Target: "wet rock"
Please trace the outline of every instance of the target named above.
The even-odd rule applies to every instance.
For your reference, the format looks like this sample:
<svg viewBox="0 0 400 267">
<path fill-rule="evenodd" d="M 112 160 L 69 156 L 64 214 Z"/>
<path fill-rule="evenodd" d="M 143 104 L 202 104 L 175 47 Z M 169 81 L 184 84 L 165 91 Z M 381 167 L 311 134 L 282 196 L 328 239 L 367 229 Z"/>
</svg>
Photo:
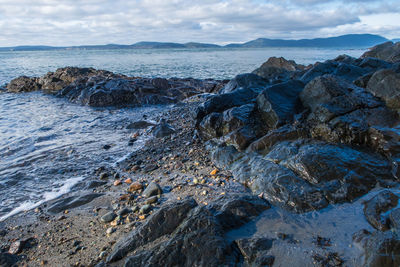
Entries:
<svg viewBox="0 0 400 267">
<path fill-rule="evenodd" d="M 375 228 L 381 231 L 389 230 L 389 222 L 388 218 L 383 214 L 398 205 L 398 201 L 399 197 L 388 190 L 384 190 L 369 200 L 364 203 L 364 214 L 368 222 Z"/>
<path fill-rule="evenodd" d="M 221 94 L 225 94 L 230 93 L 238 89 L 242 88 L 246 89 L 247 88 L 262 88 L 267 86 L 268 85 L 268 81 L 259 76 L 255 74 L 246 73 L 244 74 L 240 74 L 231 80 L 223 87 L 219 93 Z"/>
<path fill-rule="evenodd" d="M 98 197 L 103 195 L 104 194 L 95 193 L 91 193 L 89 194 L 78 196 L 73 196 L 61 199 L 56 201 L 52 204 L 50 206 L 47 210 L 48 212 L 53 213 L 58 213 L 63 211 L 69 209 L 75 208 L 86 204 L 90 202 L 94 199 Z"/>
<path fill-rule="evenodd" d="M 303 82 L 292 80 L 287 82 L 279 84 L 269 87 L 262 92 L 257 98 L 257 107 L 261 115 L 263 123 L 264 123 L 271 129 L 273 129 L 280 125 L 284 123 L 290 122 L 295 114 L 301 109 L 301 104 L 299 96 L 300 92 L 303 91 L 304 86 Z"/>
<path fill-rule="evenodd" d="M 322 76 L 326 74 L 330 74 L 341 77 L 343 79 L 349 82 L 352 82 L 358 78 L 368 73 L 368 71 L 360 67 L 350 64 L 329 60 L 322 63 L 317 63 L 311 68 L 306 72 L 305 71 L 304 75 L 299 79 L 305 83 L 309 82 L 317 77 Z"/>
<path fill-rule="evenodd" d="M 126 126 L 126 129 L 144 129 L 151 126 L 152 126 L 156 125 L 152 123 L 147 121 L 138 121 L 131 123 Z"/>
<path fill-rule="evenodd" d="M 146 214 L 151 210 L 151 206 L 148 204 L 146 204 L 142 206 L 139 211 L 140 214 Z"/>
<path fill-rule="evenodd" d="M 152 133 L 154 137 L 159 138 L 167 137 L 176 132 L 176 131 L 172 126 L 165 122 L 165 120 L 161 120 L 160 122 L 161 123 L 157 125 L 152 129 Z"/>
<path fill-rule="evenodd" d="M 389 69 L 384 69 L 386 70 L 381 70 L 374 73 L 368 82 L 366 89 L 375 96 L 383 100 L 389 108 L 396 109 L 396 110 L 400 109 L 400 73 L 397 73 Z"/>
<path fill-rule="evenodd" d="M 154 196 L 161 195 L 162 194 L 162 190 L 161 188 L 156 182 L 152 181 L 146 188 L 143 192 L 142 195 L 147 198 L 152 197 L 150 196 Z"/>
<path fill-rule="evenodd" d="M 197 109 L 194 115 L 196 122 L 197 127 L 206 116 L 212 113 L 220 113 L 231 108 L 236 107 L 242 106 L 247 104 L 254 103 L 256 98 L 261 91 L 271 84 L 269 83 L 258 76 L 253 74 L 244 74 L 236 76 L 230 83 L 228 83 L 221 92 L 222 93 L 212 97 L 208 100 L 201 104 Z M 233 86 L 229 86 L 232 81 Z"/>
<path fill-rule="evenodd" d="M 8 92 L 17 93 L 24 92 L 28 92 L 40 90 L 40 86 L 37 81 L 37 78 L 31 78 L 26 76 L 22 76 L 11 80 L 9 84 L 8 82 L 6 89 L 7 87 Z"/>
<path fill-rule="evenodd" d="M 145 204 L 153 204 L 158 202 L 158 198 L 157 196 L 154 196 L 150 197 L 145 200 Z"/>
<path fill-rule="evenodd" d="M 389 41 L 389 42 L 384 43 L 373 47 L 362 55 L 361 58 L 372 57 L 376 58 L 390 62 L 396 62 L 400 61 L 400 42 L 394 43 Z"/>
<path fill-rule="evenodd" d="M 132 193 L 140 190 L 143 189 L 143 185 L 141 183 L 137 182 L 133 182 L 129 187 L 128 192 L 132 192 Z"/>
<path fill-rule="evenodd" d="M 88 189 L 93 189 L 103 185 L 107 183 L 106 181 L 93 180 L 88 182 L 87 181 L 85 188 Z"/>
<path fill-rule="evenodd" d="M 196 82 L 192 79 L 171 79 L 167 80 L 157 78 L 153 79 L 143 78 L 131 78 L 119 75 L 115 75 L 109 76 L 100 74 L 95 76 L 87 76 L 76 80 L 58 93 L 59 97 L 66 97 L 71 101 L 85 105 L 101 107 L 102 106 L 121 106 L 132 105 L 155 104 L 164 104 L 175 103 L 189 97 L 200 93 L 204 90 L 208 90 L 210 85 L 217 86 L 219 82 L 211 80 L 196 80 Z M 165 83 L 169 83 L 167 87 Z"/>
<path fill-rule="evenodd" d="M 114 220 L 117 216 L 114 212 L 110 211 L 112 212 L 109 212 L 104 215 L 100 218 L 100 221 L 104 223 L 108 223 Z"/>
<path fill-rule="evenodd" d="M 272 266 L 274 259 L 274 257 L 270 255 L 266 255 L 271 248 L 274 240 L 267 238 L 255 238 L 251 239 L 240 239 L 235 241 L 240 251 L 248 265 L 251 266 L 253 262 L 258 266 L 269 265 L 267 266 Z M 269 256 L 267 260 L 266 256 Z"/>
<path fill-rule="evenodd" d="M 132 210 L 128 208 L 124 208 L 120 210 L 117 212 L 118 217 L 119 216 L 122 216 L 127 214 L 131 212 L 132 212 Z"/>
<path fill-rule="evenodd" d="M 383 185 L 386 180 L 390 181 L 394 180 L 391 170 L 391 165 L 386 159 L 376 154 L 342 145 L 336 145 L 318 141 L 306 140 L 279 142 L 265 155 L 250 154 L 239 152 L 230 146 L 216 148 L 212 154 L 212 159 L 218 167 L 230 170 L 235 178 L 247 186 L 257 195 L 263 193 L 264 197 L 274 204 L 299 212 L 324 208 L 330 203 L 348 202 L 368 192 L 380 181 Z"/>
<path fill-rule="evenodd" d="M 276 58 L 278 57 L 271 57 L 264 63 L 260 67 L 253 71 L 253 73 L 258 75 L 265 79 L 269 80 L 271 82 L 281 82 L 289 79 L 292 72 L 302 70 L 304 70 L 305 66 L 296 64 L 293 60 L 287 60 L 282 57 Z"/>
<path fill-rule="evenodd" d="M 0 266 L 9 267 L 17 266 L 18 258 L 15 256 L 8 253 L 2 252 L 0 252 Z"/>
<path fill-rule="evenodd" d="M 154 164 L 148 164 L 143 168 L 143 172 L 146 173 L 153 171 L 159 168 L 158 165 Z"/>
<path fill-rule="evenodd" d="M 113 262 L 121 259 L 129 253 L 135 251 L 135 255 L 126 259 L 125 266 L 213 266 L 230 265 L 238 261 L 238 256 L 231 243 L 224 238 L 224 234 L 230 230 L 240 226 L 254 218 L 264 210 L 269 208 L 268 203 L 256 197 L 245 196 L 241 195 L 221 198 L 215 202 L 205 206 L 198 206 L 192 198 L 177 202 L 164 204 L 158 211 L 151 215 L 145 223 L 117 243 L 106 261 Z M 147 244 L 152 244 L 149 250 L 143 248 Z"/>
<path fill-rule="evenodd" d="M 364 254 L 357 264 L 357 265 L 361 266 L 378 267 L 385 267 L 400 266 L 400 240 L 396 234 L 390 231 L 382 232 L 378 231 L 371 233 L 365 230 L 361 230 L 361 231 L 353 235 L 353 240 L 356 244 L 362 248 Z"/>
</svg>

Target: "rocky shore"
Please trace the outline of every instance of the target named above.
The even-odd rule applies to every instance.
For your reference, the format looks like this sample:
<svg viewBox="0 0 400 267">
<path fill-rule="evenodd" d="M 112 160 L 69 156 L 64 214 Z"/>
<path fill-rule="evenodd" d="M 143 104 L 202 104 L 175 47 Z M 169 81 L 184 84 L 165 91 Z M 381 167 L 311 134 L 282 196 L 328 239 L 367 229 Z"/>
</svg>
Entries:
<svg viewBox="0 0 400 267">
<path fill-rule="evenodd" d="M 134 106 L 149 104 L 175 104 L 162 114 L 156 114 L 126 126 L 133 131 L 128 144 L 133 144 L 140 135 L 149 134 L 153 136 L 145 146 L 114 166 L 99 166 L 93 173 L 93 178 L 78 185 L 80 190 L 43 204 L 38 208 L 12 217 L 0 223 L 0 266 L 400 266 L 399 164 L 400 160 L 400 44 L 388 42 L 371 49 L 358 59 L 343 55 L 334 59 L 305 66 L 280 58 L 271 58 L 252 73 L 238 75 L 230 81 L 128 77 L 101 70 L 67 67 L 39 78 L 21 77 L 12 80 L 5 88 L 10 93 L 40 91 L 66 98 L 72 102 L 95 107 Z"/>
</svg>

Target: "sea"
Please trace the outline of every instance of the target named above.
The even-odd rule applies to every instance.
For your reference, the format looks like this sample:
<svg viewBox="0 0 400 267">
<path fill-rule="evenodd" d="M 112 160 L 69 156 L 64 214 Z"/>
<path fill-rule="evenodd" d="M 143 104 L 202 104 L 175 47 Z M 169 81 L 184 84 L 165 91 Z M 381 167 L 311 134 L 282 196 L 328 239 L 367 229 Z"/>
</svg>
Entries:
<svg viewBox="0 0 400 267">
<path fill-rule="evenodd" d="M 0 221 L 20 212 L 34 208 L 45 202 L 59 197 L 73 190 L 80 190 L 85 181 L 93 177 L 93 170 L 101 166 L 114 165 L 133 151 L 141 148 L 146 140 L 141 140 L 133 146 L 128 146 L 128 140 L 133 131 L 125 128 L 127 124 L 161 112 L 169 107 L 161 106 L 149 106 L 134 108 L 95 108 L 69 103 L 68 101 L 38 92 L 16 94 L 0 93 Z M 272 56 L 283 57 L 306 65 L 331 59 L 343 54 L 359 57 L 366 49 L 281 48 L 262 48 L 256 49 L 228 48 L 208 49 L 158 49 L 86 50 L 24 51 L 0 51 L 0 87 L 14 78 L 23 75 L 37 77 L 64 66 L 91 67 L 137 77 L 161 77 L 231 79 L 237 74 L 251 72 Z"/>
</svg>

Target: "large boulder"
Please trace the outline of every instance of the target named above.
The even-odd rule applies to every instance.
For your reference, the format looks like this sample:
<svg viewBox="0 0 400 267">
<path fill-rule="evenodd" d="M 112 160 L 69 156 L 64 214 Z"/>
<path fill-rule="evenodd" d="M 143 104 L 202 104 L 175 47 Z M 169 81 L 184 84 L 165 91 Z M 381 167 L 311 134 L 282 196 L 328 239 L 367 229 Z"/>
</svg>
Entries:
<svg viewBox="0 0 400 267">
<path fill-rule="evenodd" d="M 376 58 L 390 62 L 396 62 L 400 61 L 400 42 L 394 43 L 390 41 L 373 47 L 362 55 L 361 58 L 372 57 Z"/>
<path fill-rule="evenodd" d="M 278 126 L 292 121 L 295 114 L 299 113 L 301 110 L 301 104 L 299 96 L 300 92 L 304 89 L 304 84 L 300 81 L 294 80 L 290 80 L 290 81 L 271 86 L 267 88 L 257 96 L 257 106 L 258 110 L 261 115 L 263 123 L 265 123 L 270 129 L 274 129 Z"/>
<path fill-rule="evenodd" d="M 297 64 L 292 60 L 287 60 L 282 57 L 276 58 L 278 57 L 271 57 L 258 68 L 251 73 L 253 73 L 263 78 L 268 80 L 273 83 L 281 82 L 289 79 L 292 73 L 292 72 L 304 70 L 305 66 Z"/>
<path fill-rule="evenodd" d="M 228 231 L 239 227 L 248 222 L 270 207 L 268 203 L 257 197 L 242 195 L 232 195 L 223 197 L 206 206 L 200 206 L 191 198 L 177 202 L 165 204 L 157 211 L 149 217 L 144 224 L 121 239 L 116 245 L 107 259 L 108 262 L 114 262 L 122 259 L 129 253 L 134 253 L 125 261 L 125 266 L 226 266 L 233 265 L 240 260 L 241 254 L 235 247 L 233 242 L 224 237 Z"/>
<path fill-rule="evenodd" d="M 307 83 L 319 76 L 325 75 L 326 74 L 330 74 L 338 76 L 347 81 L 352 82 L 358 78 L 368 73 L 368 70 L 362 68 L 355 65 L 329 60 L 322 63 L 316 63 L 301 76 L 300 80 Z"/>
<path fill-rule="evenodd" d="M 400 110 L 400 73 L 397 73 L 393 70 L 389 69 L 386 69 L 375 72 L 369 80 L 366 89 L 368 91 L 385 102 L 388 107 L 396 110 Z"/>
</svg>

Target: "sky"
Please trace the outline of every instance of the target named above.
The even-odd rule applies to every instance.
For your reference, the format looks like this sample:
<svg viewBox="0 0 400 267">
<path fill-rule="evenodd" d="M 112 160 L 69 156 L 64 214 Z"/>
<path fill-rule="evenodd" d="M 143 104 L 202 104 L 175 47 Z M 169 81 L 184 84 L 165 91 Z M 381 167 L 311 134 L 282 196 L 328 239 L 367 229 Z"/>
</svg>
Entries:
<svg viewBox="0 0 400 267">
<path fill-rule="evenodd" d="M 181 42 L 201 42 L 221 44 L 247 41 L 262 37 L 267 38 L 296 39 L 334 36 L 355 33 L 368 33 L 381 35 L 389 39 L 400 38 L 400 0 L 377 1 L 373 0 L 240 0 L 201 0 L 197 1 L 179 0 L 0 0 L 0 46 L 33 45 L 44 45 L 61 46 L 107 44 L 111 43 L 122 44 L 131 44 L 142 41 Z"/>
</svg>

